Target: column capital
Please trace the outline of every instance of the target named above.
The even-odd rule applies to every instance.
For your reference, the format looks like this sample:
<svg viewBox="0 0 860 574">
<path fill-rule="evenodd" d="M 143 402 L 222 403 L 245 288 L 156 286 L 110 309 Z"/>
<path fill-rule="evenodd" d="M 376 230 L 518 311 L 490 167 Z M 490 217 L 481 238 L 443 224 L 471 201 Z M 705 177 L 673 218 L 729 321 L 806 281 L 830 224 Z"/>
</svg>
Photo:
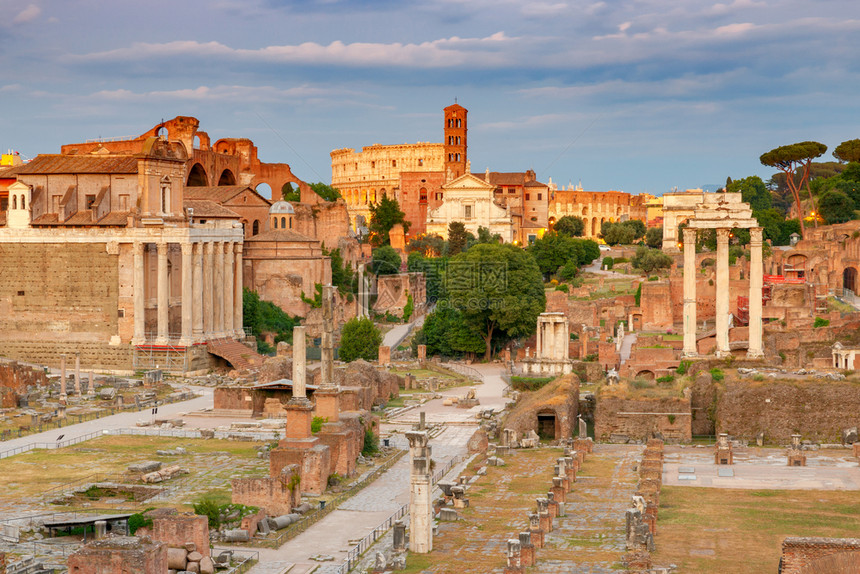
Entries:
<svg viewBox="0 0 860 574">
<path fill-rule="evenodd" d="M 193 250 L 194 244 L 192 243 L 181 243 L 181 253 L 184 255 L 191 255 L 193 254 Z"/>
<path fill-rule="evenodd" d="M 132 243 L 132 248 L 134 256 L 135 255 L 143 255 L 145 244 L 145 242 L 137 241 Z"/>
<path fill-rule="evenodd" d="M 243 243 L 241 242 L 234 242 L 233 245 L 234 245 L 234 249 L 236 254 L 242 254 L 243 250 Z"/>
<path fill-rule="evenodd" d="M 690 243 L 694 243 L 696 239 L 697 229 L 687 227 L 682 230 L 683 237 L 683 241 L 685 244 L 689 242 Z"/>
<path fill-rule="evenodd" d="M 732 230 L 728 228 L 718 228 L 716 230 L 717 242 L 728 242 Z"/>
<path fill-rule="evenodd" d="M 159 241 L 157 244 L 157 249 L 159 256 L 163 255 L 167 255 L 169 246 L 169 243 L 166 241 Z"/>
<path fill-rule="evenodd" d="M 751 244 L 757 243 L 761 244 L 763 240 L 763 227 L 754 227 L 749 229 L 750 233 L 750 240 Z"/>
</svg>

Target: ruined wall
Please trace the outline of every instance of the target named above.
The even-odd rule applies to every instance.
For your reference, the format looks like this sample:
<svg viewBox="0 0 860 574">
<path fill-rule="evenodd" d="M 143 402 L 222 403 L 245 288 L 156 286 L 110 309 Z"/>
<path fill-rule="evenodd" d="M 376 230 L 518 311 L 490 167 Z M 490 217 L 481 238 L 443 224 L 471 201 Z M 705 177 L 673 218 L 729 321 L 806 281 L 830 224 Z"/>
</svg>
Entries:
<svg viewBox="0 0 860 574">
<path fill-rule="evenodd" d="M 0 363 L 0 408 L 13 408 L 17 406 L 17 396 L 27 391 L 28 387 L 35 386 L 46 386 L 48 382 L 44 370 L 38 369 L 34 369 L 28 366 L 19 364 L 15 361 L 6 363 Z"/>
<path fill-rule="evenodd" d="M 719 394 L 716 412 L 717 433 L 725 432 L 735 437 L 754 439 L 758 433 L 765 432 L 765 440 L 788 441 L 792 433 L 799 433 L 806 439 L 828 442 L 840 442 L 842 428 L 860 426 L 860 386 L 847 382 L 788 381 L 778 382 L 726 381 Z"/>
<path fill-rule="evenodd" d="M 841 539 L 817 537 L 788 537 L 783 541 L 780 574 L 839 574 L 855 572 L 860 572 L 860 539 Z"/>
<path fill-rule="evenodd" d="M 554 414 L 556 439 L 572 438 L 578 412 L 579 398 L 579 379 L 577 375 L 568 374 L 548 383 L 537 391 L 529 392 L 521 392 L 520 399 L 514 408 L 507 416 L 502 424 L 502 428 L 514 429 L 521 435 L 530 431 L 538 432 L 538 414 Z"/>
<path fill-rule="evenodd" d="M 283 469 L 278 477 L 271 478 L 267 477 L 239 478 L 231 480 L 232 488 L 232 495 L 231 502 L 235 504 L 243 504 L 249 506 L 255 506 L 265 509 L 269 514 L 278 515 L 290 513 L 298 501 L 299 493 L 296 488 L 295 495 L 288 487 L 291 477 L 298 472 L 299 466 L 292 466 Z"/>
<path fill-rule="evenodd" d="M 167 551 L 167 545 L 144 538 L 128 537 L 122 536 L 91 542 L 69 556 L 68 563 L 68 574 L 141 574 L 164 573 L 168 572 Z"/>
<path fill-rule="evenodd" d="M 340 247 L 345 260 L 351 261 L 352 250 L 346 250 L 341 245 L 343 239 L 353 242 L 357 241 L 349 238 L 350 221 L 346 203 L 342 199 L 334 202 L 322 202 L 314 204 L 304 203 L 293 203 L 294 210 L 293 223 L 293 231 L 319 241 L 329 249 Z"/>
<path fill-rule="evenodd" d="M 173 516 L 157 517 L 153 519 L 152 534 L 152 539 L 163 543 L 172 548 L 179 548 L 190 542 L 196 544 L 196 551 L 205 557 L 210 555 L 208 519 L 206 516 L 190 515 L 177 515 Z"/>
<path fill-rule="evenodd" d="M 118 284 L 117 256 L 108 254 L 105 244 L 0 244 L 0 265 L 5 269 L 14 271 L 0 275 L 0 340 L 34 339 L 49 341 L 109 342 L 111 337 L 117 334 Z"/>
<path fill-rule="evenodd" d="M 692 440 L 691 423 L 691 407 L 689 399 L 675 398 L 664 398 L 660 399 L 638 398 L 634 399 L 617 397 L 597 396 L 595 415 L 595 439 L 599 441 L 608 441 L 616 434 L 616 440 L 626 437 L 632 440 L 644 440 L 651 437 L 654 432 L 661 432 L 666 442 L 688 442 Z"/>
</svg>

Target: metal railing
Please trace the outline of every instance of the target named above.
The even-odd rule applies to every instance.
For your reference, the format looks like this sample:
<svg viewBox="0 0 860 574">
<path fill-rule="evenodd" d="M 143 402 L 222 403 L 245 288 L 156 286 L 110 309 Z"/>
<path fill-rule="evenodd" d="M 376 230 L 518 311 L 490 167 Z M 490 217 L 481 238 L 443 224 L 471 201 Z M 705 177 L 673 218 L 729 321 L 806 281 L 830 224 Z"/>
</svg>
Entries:
<svg viewBox="0 0 860 574">
<path fill-rule="evenodd" d="M 437 366 L 456 372 L 459 374 L 475 379 L 477 381 L 481 381 L 483 378 L 480 372 L 469 366 L 458 363 L 438 363 Z"/>
<path fill-rule="evenodd" d="M 233 559 L 232 561 L 241 560 L 238 564 L 226 570 L 218 570 L 222 574 L 242 574 L 248 571 L 255 563 L 259 562 L 259 551 L 245 551 L 232 548 L 222 548 L 212 547 L 210 554 L 214 556 L 222 552 L 231 552 Z"/>
</svg>

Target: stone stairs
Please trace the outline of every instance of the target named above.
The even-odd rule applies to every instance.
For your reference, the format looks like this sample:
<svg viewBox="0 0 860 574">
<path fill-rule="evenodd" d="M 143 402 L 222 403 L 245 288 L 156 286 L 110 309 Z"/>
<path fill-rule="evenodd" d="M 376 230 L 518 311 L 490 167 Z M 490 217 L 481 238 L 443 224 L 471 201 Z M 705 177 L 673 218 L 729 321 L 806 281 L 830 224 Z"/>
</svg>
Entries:
<svg viewBox="0 0 860 574">
<path fill-rule="evenodd" d="M 258 368 L 262 366 L 264 357 L 245 345 L 237 341 L 230 339 L 220 339 L 207 342 L 207 348 L 208 352 L 224 359 L 232 365 L 237 370 L 245 370 Z"/>
</svg>

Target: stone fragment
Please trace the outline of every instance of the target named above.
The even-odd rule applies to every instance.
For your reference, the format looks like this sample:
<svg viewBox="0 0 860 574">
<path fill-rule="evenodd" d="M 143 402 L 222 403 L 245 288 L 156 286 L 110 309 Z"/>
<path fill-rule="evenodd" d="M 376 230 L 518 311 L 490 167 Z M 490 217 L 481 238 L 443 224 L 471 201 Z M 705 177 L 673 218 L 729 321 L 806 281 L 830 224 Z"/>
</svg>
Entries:
<svg viewBox="0 0 860 574">
<path fill-rule="evenodd" d="M 130 473 L 134 473 L 145 474 L 157 471 L 162 468 L 162 463 L 158 461 L 141 461 L 143 462 L 134 463 L 128 466 L 127 469 Z"/>
<path fill-rule="evenodd" d="M 202 554 L 196 551 L 189 552 L 187 556 L 187 560 L 190 562 L 198 562 L 203 558 Z"/>
<path fill-rule="evenodd" d="M 167 552 L 168 562 L 168 569 L 185 570 L 188 552 L 183 548 L 168 548 Z"/>
<path fill-rule="evenodd" d="M 214 574 L 215 569 L 213 560 L 209 557 L 203 557 L 199 564 L 200 570 L 200 574 Z"/>
</svg>

